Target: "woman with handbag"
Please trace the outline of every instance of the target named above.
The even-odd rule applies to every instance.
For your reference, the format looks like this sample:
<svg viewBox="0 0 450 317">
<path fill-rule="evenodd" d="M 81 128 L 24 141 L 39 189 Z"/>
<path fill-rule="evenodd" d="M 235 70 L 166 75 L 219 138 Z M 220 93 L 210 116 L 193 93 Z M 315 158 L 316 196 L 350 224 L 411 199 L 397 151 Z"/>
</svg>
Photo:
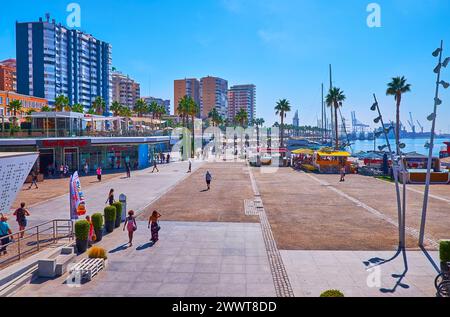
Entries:
<svg viewBox="0 0 450 317">
<path fill-rule="evenodd" d="M 159 233 L 160 227 L 158 223 L 158 219 L 161 217 L 161 213 L 160 215 L 155 209 L 149 219 L 148 228 L 152 229 L 151 230 L 151 241 L 154 245 L 159 239 Z"/>
<path fill-rule="evenodd" d="M 131 210 L 128 212 L 128 216 L 126 219 L 123 229 L 124 232 L 126 227 L 127 228 L 129 239 L 129 247 L 132 247 L 133 236 L 135 231 L 137 230 L 137 226 L 136 221 L 134 217 L 134 212 L 135 211 Z"/>
</svg>

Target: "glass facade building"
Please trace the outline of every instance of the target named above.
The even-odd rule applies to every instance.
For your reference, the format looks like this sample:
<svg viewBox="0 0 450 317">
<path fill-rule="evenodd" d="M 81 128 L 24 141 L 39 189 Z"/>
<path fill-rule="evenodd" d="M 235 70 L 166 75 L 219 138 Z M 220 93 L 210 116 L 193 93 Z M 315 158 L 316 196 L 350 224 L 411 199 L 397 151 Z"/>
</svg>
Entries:
<svg viewBox="0 0 450 317">
<path fill-rule="evenodd" d="M 37 22 L 23 23 L 16 23 L 17 86 L 18 93 L 48 99 L 49 105 L 53 105 L 57 96 L 64 95 L 68 97 L 70 104 L 80 104 L 89 109 L 96 97 L 101 96 L 105 101 L 108 109 L 112 99 L 112 89 L 111 66 L 112 60 L 111 53 L 112 49 L 110 45 L 78 30 L 70 30 L 48 18 L 46 22 L 41 19 Z"/>
</svg>

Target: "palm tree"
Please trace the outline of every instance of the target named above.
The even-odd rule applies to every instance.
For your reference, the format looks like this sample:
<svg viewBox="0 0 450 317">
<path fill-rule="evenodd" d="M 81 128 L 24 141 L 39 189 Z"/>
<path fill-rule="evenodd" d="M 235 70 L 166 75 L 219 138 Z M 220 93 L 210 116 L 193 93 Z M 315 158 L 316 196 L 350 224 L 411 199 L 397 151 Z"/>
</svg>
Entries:
<svg viewBox="0 0 450 317">
<path fill-rule="evenodd" d="M 334 109 L 335 128 L 336 140 L 335 149 L 337 150 L 339 149 L 338 120 L 338 111 L 339 107 L 342 107 L 342 102 L 346 100 L 346 96 L 344 95 L 344 91 L 341 91 L 340 88 L 331 88 L 326 98 L 326 102 L 327 106 L 335 108 Z"/>
<path fill-rule="evenodd" d="M 97 115 L 103 115 L 106 109 L 106 105 L 105 102 L 101 96 L 97 96 L 94 101 L 92 105 L 92 107 Z"/>
<path fill-rule="evenodd" d="M 50 107 L 46 105 L 41 108 L 41 112 L 51 112 L 52 111 Z"/>
<path fill-rule="evenodd" d="M 59 95 L 56 99 L 54 104 L 55 108 L 54 107 L 55 111 L 56 111 L 60 112 L 64 110 L 65 111 L 70 111 L 71 109 L 70 105 L 69 104 L 69 99 L 68 97 L 63 95 Z"/>
<path fill-rule="evenodd" d="M 113 116 L 117 117 L 118 115 L 119 117 L 119 114 L 123 107 L 119 102 L 115 101 L 111 104 L 110 110 L 113 112 Z"/>
<path fill-rule="evenodd" d="M 280 134 L 280 147 L 284 149 L 284 120 L 286 117 L 287 112 L 290 112 L 291 110 L 290 104 L 288 100 L 284 99 L 278 101 L 276 107 L 275 106 L 276 114 L 277 115 L 279 115 L 281 120 L 281 124 L 280 125 L 281 129 Z M 282 157 L 284 157 L 284 153 L 283 152 Z"/>
<path fill-rule="evenodd" d="M 177 108 L 177 113 L 182 119 L 182 123 L 185 128 L 187 125 L 186 121 L 187 113 L 189 106 L 191 98 L 192 97 L 186 96 L 184 96 L 180 101 Z"/>
<path fill-rule="evenodd" d="M 158 105 L 155 101 L 153 101 L 148 105 L 148 109 L 151 114 L 152 112 L 152 117 L 154 120 L 157 114 L 158 106 Z"/>
<path fill-rule="evenodd" d="M 195 118 L 198 114 L 200 112 L 200 108 L 199 107 L 192 98 L 189 97 L 188 103 L 188 107 L 186 112 L 187 116 L 189 116 L 191 117 L 192 125 L 192 140 L 193 144 L 195 144 L 194 140 L 195 136 L 194 132 L 195 128 L 194 124 L 195 122 Z M 192 152 L 192 158 L 194 157 L 195 153 L 195 151 L 194 146 L 191 146 Z"/>
<path fill-rule="evenodd" d="M 159 120 L 162 120 L 162 116 L 167 114 L 166 109 L 164 106 L 160 105 L 158 105 L 156 109 L 156 115 Z"/>
<path fill-rule="evenodd" d="M 80 113 L 84 113 L 84 109 L 83 105 L 79 104 L 74 104 L 72 107 L 71 111 L 73 112 Z"/>
<path fill-rule="evenodd" d="M 213 127 L 216 126 L 218 126 L 222 120 L 221 116 L 216 107 L 215 107 L 208 113 L 208 117 L 211 121 L 213 125 Z"/>
<path fill-rule="evenodd" d="M 12 100 L 7 107 L 8 111 L 13 114 L 13 124 L 16 128 L 17 124 L 17 113 L 21 111 L 22 109 L 22 102 L 18 100 Z"/>
<path fill-rule="evenodd" d="M 142 117 L 144 113 L 147 113 L 148 111 L 148 106 L 144 100 L 142 99 L 138 99 L 140 100 L 137 100 L 133 109 L 136 114 L 137 112 L 137 116 L 139 117 Z"/>
<path fill-rule="evenodd" d="M 259 148 L 259 141 L 260 139 L 259 134 L 259 130 L 260 126 L 262 127 L 264 125 L 265 121 L 263 118 L 255 118 L 257 119 L 253 119 L 253 123 L 256 127 L 257 133 L 257 148 Z"/>
<path fill-rule="evenodd" d="M 235 122 L 240 124 L 241 127 L 245 128 L 246 123 L 247 125 L 248 118 L 248 114 L 246 110 L 242 108 L 238 111 L 238 112 L 235 117 Z"/>
<path fill-rule="evenodd" d="M 411 85 L 406 83 L 407 79 L 403 76 L 401 77 L 394 77 L 391 82 L 387 84 L 388 88 L 385 95 L 393 95 L 395 99 L 396 103 L 396 134 L 397 154 L 399 154 L 399 148 L 398 146 L 400 142 L 400 107 L 402 98 L 402 94 L 406 93 L 411 91 Z"/>
</svg>

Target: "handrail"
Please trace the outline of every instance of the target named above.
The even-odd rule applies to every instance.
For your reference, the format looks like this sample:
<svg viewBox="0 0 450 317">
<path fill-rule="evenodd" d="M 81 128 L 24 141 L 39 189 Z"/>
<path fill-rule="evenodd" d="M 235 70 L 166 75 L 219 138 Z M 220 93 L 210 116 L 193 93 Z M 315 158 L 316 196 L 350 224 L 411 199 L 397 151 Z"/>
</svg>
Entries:
<svg viewBox="0 0 450 317">
<path fill-rule="evenodd" d="M 1 240 L 9 238 L 10 242 L 4 245 L 0 242 L 0 248 L 4 248 L 8 251 L 7 255 L 0 258 L 0 265 L 13 262 L 16 260 L 21 260 L 24 255 L 33 252 L 39 252 L 42 248 L 42 244 L 52 243 L 51 244 L 57 243 L 58 240 L 66 238 L 72 240 L 74 235 L 73 224 L 72 220 L 64 219 L 55 219 L 40 224 L 2 237 Z M 23 242 L 29 240 L 24 247 Z M 60 223 L 65 223 L 68 225 L 60 225 Z"/>
</svg>

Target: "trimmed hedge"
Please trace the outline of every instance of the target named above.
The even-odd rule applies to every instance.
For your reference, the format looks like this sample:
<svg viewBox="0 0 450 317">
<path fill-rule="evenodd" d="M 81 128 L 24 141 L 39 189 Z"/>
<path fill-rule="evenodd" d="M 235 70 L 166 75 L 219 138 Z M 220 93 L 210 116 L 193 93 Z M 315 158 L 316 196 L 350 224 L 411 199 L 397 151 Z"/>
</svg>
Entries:
<svg viewBox="0 0 450 317">
<path fill-rule="evenodd" d="M 116 207 L 112 206 L 109 206 L 104 209 L 105 222 L 106 221 L 115 222 L 116 216 Z"/>
<path fill-rule="evenodd" d="M 75 233 L 76 239 L 81 240 L 79 241 L 84 241 L 88 240 L 90 227 L 90 223 L 88 221 L 84 220 L 80 220 L 75 223 Z"/>
<path fill-rule="evenodd" d="M 324 292 L 319 296 L 322 297 L 345 297 L 343 293 L 341 291 L 337 290 L 328 290 Z"/>
<path fill-rule="evenodd" d="M 441 241 L 440 242 L 440 249 L 439 247 L 440 254 L 440 258 L 441 262 L 450 262 L 450 240 L 443 240 Z"/>
<path fill-rule="evenodd" d="M 116 209 L 116 219 L 119 218 L 121 218 L 122 213 L 122 209 L 123 207 L 121 202 L 116 202 L 112 204 Z"/>
<path fill-rule="evenodd" d="M 97 214 L 92 215 L 92 221 L 94 228 L 94 229 L 98 231 L 102 229 L 104 223 L 103 220 L 103 215 L 99 213 L 95 213 Z"/>
</svg>

